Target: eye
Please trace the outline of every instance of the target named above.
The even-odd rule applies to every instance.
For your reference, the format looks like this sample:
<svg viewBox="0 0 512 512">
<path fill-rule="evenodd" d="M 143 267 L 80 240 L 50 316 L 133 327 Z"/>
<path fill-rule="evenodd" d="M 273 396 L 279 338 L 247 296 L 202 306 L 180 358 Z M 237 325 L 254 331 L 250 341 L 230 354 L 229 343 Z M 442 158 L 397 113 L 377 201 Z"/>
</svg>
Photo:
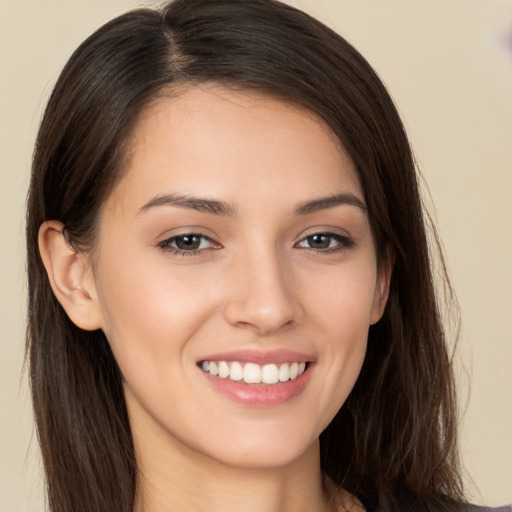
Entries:
<svg viewBox="0 0 512 512">
<path fill-rule="evenodd" d="M 206 249 L 215 248 L 219 247 L 214 241 L 204 235 L 193 233 L 186 233 L 188 234 L 177 235 L 162 241 L 157 245 L 161 248 L 181 255 L 189 255 L 196 254 Z"/>
<path fill-rule="evenodd" d="M 306 237 L 298 242 L 297 246 L 300 247 L 313 250 L 319 252 L 333 252 L 347 248 L 352 247 L 354 244 L 353 240 L 345 236 L 339 234 L 327 232 L 323 232 L 319 233 L 315 233 Z"/>
</svg>

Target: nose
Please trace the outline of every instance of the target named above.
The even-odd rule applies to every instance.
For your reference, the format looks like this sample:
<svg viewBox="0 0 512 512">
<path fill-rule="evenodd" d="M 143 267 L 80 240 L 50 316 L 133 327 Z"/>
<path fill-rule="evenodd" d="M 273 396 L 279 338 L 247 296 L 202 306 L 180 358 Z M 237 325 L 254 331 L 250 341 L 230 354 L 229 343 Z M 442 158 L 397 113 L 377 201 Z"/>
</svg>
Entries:
<svg viewBox="0 0 512 512">
<path fill-rule="evenodd" d="M 296 325 L 302 320 L 304 312 L 296 290 L 294 286 L 293 272 L 288 263 L 274 251 L 269 250 L 241 258 L 232 276 L 232 282 L 230 288 L 230 297 L 225 307 L 225 316 L 227 321 L 234 326 L 253 330 L 261 336 L 269 336 L 285 328 Z"/>
</svg>

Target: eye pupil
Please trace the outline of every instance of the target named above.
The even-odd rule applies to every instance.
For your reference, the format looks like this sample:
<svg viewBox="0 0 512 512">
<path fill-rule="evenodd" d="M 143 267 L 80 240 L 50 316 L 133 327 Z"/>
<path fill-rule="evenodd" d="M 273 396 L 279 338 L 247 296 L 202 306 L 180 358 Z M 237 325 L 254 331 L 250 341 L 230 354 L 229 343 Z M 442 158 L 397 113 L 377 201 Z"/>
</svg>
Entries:
<svg viewBox="0 0 512 512">
<path fill-rule="evenodd" d="M 196 235 L 185 235 L 176 238 L 175 241 L 176 247 L 181 250 L 195 250 L 199 248 L 201 243 L 201 237 Z"/>
<path fill-rule="evenodd" d="M 331 238 L 329 235 L 325 234 L 315 234 L 308 237 L 308 242 L 310 246 L 311 247 L 317 249 L 324 249 L 329 247 L 330 246 Z"/>
</svg>

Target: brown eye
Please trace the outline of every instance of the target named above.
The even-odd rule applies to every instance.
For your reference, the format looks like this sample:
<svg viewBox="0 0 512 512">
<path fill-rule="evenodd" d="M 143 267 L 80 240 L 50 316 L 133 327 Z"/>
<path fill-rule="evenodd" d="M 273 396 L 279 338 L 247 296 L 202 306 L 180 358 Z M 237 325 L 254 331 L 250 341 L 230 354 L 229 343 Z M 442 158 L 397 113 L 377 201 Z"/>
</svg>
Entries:
<svg viewBox="0 0 512 512">
<path fill-rule="evenodd" d="M 158 244 L 159 247 L 165 250 L 182 254 L 186 253 L 190 254 L 199 253 L 203 250 L 217 247 L 217 245 L 209 238 L 201 234 L 189 233 L 188 234 L 178 235 L 165 240 Z"/>
<path fill-rule="evenodd" d="M 307 237 L 308 246 L 314 249 L 326 249 L 330 247 L 331 243 L 332 237 L 327 234 L 321 233 L 322 234 L 317 234 Z"/>
<path fill-rule="evenodd" d="M 309 249 L 321 252 L 329 252 L 339 250 L 353 246 L 354 242 L 348 237 L 333 233 L 325 232 L 321 233 L 316 233 L 308 236 L 301 240 L 297 245 L 302 248 Z"/>
<path fill-rule="evenodd" d="M 175 237 L 175 244 L 178 249 L 183 250 L 197 250 L 200 248 L 203 237 L 196 235 L 186 235 L 184 236 Z"/>
</svg>

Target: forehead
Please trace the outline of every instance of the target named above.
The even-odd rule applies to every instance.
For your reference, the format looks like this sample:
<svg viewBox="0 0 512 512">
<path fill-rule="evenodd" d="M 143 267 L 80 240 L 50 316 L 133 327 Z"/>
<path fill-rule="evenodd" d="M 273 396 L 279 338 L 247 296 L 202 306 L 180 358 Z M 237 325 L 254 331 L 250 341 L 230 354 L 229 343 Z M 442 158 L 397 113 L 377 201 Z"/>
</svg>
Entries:
<svg viewBox="0 0 512 512">
<path fill-rule="evenodd" d="M 285 185 L 290 193 L 327 195 L 334 187 L 348 188 L 363 195 L 353 162 L 339 140 L 323 120 L 305 108 L 281 101 L 260 93 L 231 91 L 220 86 L 191 86 L 173 95 L 157 97 L 141 114 L 128 141 L 122 177 L 117 187 L 117 193 L 131 191 L 137 196 L 152 193 L 183 192 L 205 195 L 215 195 L 242 200 L 246 190 L 268 197 L 273 188 Z"/>
</svg>

